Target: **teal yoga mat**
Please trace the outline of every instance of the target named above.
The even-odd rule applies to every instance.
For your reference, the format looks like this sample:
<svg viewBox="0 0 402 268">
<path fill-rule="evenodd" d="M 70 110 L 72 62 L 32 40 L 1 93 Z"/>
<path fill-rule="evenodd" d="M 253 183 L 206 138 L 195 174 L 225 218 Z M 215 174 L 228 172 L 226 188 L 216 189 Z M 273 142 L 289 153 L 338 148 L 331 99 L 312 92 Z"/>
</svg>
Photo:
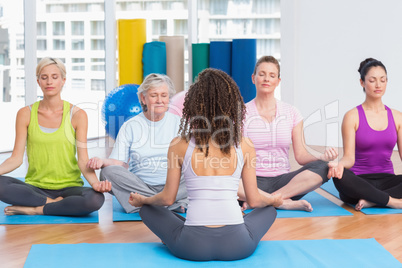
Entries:
<svg viewBox="0 0 402 268">
<path fill-rule="evenodd" d="M 84 223 L 99 223 L 98 211 L 94 212 L 86 216 L 75 217 L 59 216 L 35 215 L 20 215 L 6 216 L 3 211 L 5 207 L 10 205 L 0 201 L 0 224 L 18 225 L 19 224 L 61 224 Z M 84 186 L 89 186 L 89 185 L 83 177 L 84 182 Z M 24 178 L 18 178 L 16 179 L 24 180 Z"/>
<path fill-rule="evenodd" d="M 62 224 L 85 223 L 99 223 L 98 213 L 97 211 L 90 214 L 86 216 L 75 217 L 59 216 L 35 215 L 20 215 L 6 216 L 3 211 L 5 207 L 10 205 L 0 202 L 0 225 L 6 224 L 7 225 L 33 224 Z"/>
<path fill-rule="evenodd" d="M 311 192 L 303 197 L 303 199 L 309 201 L 313 208 L 313 212 L 309 212 L 296 210 L 283 210 L 277 209 L 277 218 L 288 218 L 311 217 L 315 217 L 338 216 L 352 216 L 353 214 L 345 209 L 337 205 L 319 194 L 315 192 Z M 246 214 L 252 210 L 246 210 L 245 212 Z"/>
<path fill-rule="evenodd" d="M 144 44 L 143 51 L 143 56 L 142 60 L 143 66 L 143 74 L 144 78 L 151 73 L 166 74 L 166 42 L 154 41 L 150 42 Z"/>
<path fill-rule="evenodd" d="M 402 214 L 402 209 L 383 208 L 379 207 L 372 207 L 368 208 L 362 208 L 361 212 L 367 215 L 377 215 L 396 214 Z M 321 186 L 321 188 L 339 199 L 340 199 L 338 190 L 336 188 L 332 180 L 331 180 Z M 347 204 L 353 207 L 355 206 L 351 204 L 350 204 Z"/>
<path fill-rule="evenodd" d="M 368 239 L 332 240 L 331 239 L 313 240 L 265 241 L 260 242 L 254 254 L 244 260 L 230 261 L 220 261 L 198 262 L 190 261 L 177 258 L 170 253 L 166 246 L 161 243 L 139 243 L 125 244 L 121 243 L 105 244 L 56 244 L 52 245 L 42 244 L 32 246 L 24 266 L 25 268 L 38 267 L 55 267 L 60 268 L 69 267 L 145 267 L 149 268 L 172 267 L 228 267 L 232 268 L 239 267 L 320 267 L 352 268 L 361 267 L 391 267 L 395 268 L 402 267 L 402 264 L 387 251 L 373 238 Z"/>
<path fill-rule="evenodd" d="M 207 68 L 209 68 L 209 62 L 210 44 L 208 43 L 200 43 L 196 44 L 192 44 L 192 72 L 193 70 L 192 77 L 192 78 L 193 83 L 200 72 Z"/>
<path fill-rule="evenodd" d="M 311 192 L 303 198 L 311 203 L 313 207 L 313 212 L 300 211 L 296 210 L 277 210 L 277 218 L 289 218 L 312 217 L 337 216 L 352 216 L 353 214 L 345 209 L 337 205 L 319 194 L 315 192 Z M 113 197 L 113 221 L 142 221 L 138 213 L 132 213 L 130 214 L 126 213 L 115 197 Z M 245 213 L 248 213 L 252 210 L 246 210 Z M 184 214 L 180 214 L 184 217 L 187 216 Z"/>
</svg>

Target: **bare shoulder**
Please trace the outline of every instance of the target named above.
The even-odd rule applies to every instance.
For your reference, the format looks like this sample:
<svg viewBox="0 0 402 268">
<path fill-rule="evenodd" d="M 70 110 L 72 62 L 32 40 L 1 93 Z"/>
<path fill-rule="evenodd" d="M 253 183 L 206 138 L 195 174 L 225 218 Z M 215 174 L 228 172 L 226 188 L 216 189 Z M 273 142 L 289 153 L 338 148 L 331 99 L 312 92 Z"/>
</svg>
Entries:
<svg viewBox="0 0 402 268">
<path fill-rule="evenodd" d="M 72 112 L 71 123 L 74 129 L 86 129 L 88 125 L 88 120 L 86 112 L 82 109 L 77 106 L 73 105 L 70 102 L 70 109 L 72 109 L 71 114 Z"/>
<path fill-rule="evenodd" d="M 255 154 L 255 148 L 253 143 L 251 139 L 247 137 L 243 137 L 241 142 L 240 145 L 242 149 L 244 155 L 249 154 Z"/>
<path fill-rule="evenodd" d="M 19 120 L 27 123 L 28 125 L 30 120 L 31 111 L 29 106 L 26 106 L 22 108 L 17 112 L 17 120 Z"/>
<path fill-rule="evenodd" d="M 85 110 L 84 110 L 77 106 L 70 103 L 70 109 L 72 109 L 72 112 L 73 116 L 86 116 L 86 114 Z"/>
<path fill-rule="evenodd" d="M 172 139 L 172 140 L 169 147 L 169 151 L 174 152 L 174 153 L 179 155 L 180 156 L 184 156 L 188 146 L 189 142 L 187 142 L 184 138 L 180 137 L 176 137 Z"/>
<path fill-rule="evenodd" d="M 345 118 L 349 118 L 347 119 L 357 117 L 358 119 L 358 111 L 356 107 L 353 108 L 345 113 L 344 119 Z"/>
<path fill-rule="evenodd" d="M 241 147 L 246 149 L 251 148 L 255 149 L 254 148 L 254 145 L 251 139 L 247 137 L 242 137 L 241 144 L 240 142 Z"/>
<path fill-rule="evenodd" d="M 391 107 L 392 114 L 396 125 L 401 125 L 402 123 L 402 113 L 399 111 L 395 109 L 392 109 Z"/>
<path fill-rule="evenodd" d="M 343 120 L 345 122 L 349 123 L 354 122 L 358 122 L 359 118 L 359 116 L 358 111 L 356 107 L 353 108 L 345 113 Z"/>
<path fill-rule="evenodd" d="M 70 103 L 70 109 L 72 109 L 72 121 L 76 121 L 87 120 L 87 114 L 84 110 L 77 106 Z"/>
<path fill-rule="evenodd" d="M 20 108 L 17 113 L 17 114 L 24 115 L 30 115 L 31 111 L 29 106 L 25 106 L 25 107 Z"/>
</svg>

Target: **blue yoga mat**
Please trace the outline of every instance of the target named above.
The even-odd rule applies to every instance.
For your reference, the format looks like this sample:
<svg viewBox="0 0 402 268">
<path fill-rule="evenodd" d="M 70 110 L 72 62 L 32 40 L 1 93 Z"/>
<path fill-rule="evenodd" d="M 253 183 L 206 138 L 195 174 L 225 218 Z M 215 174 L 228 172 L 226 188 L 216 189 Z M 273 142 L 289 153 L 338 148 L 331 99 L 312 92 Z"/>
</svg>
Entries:
<svg viewBox="0 0 402 268">
<path fill-rule="evenodd" d="M 366 267 L 402 267 L 402 264 L 380 245 L 375 239 L 369 239 L 331 240 L 330 239 L 316 240 L 272 241 L 261 241 L 254 254 L 244 260 L 230 261 L 220 261 L 198 262 L 180 259 L 173 256 L 165 246 L 160 243 L 139 243 L 89 244 L 56 244 L 52 245 L 42 244 L 32 246 L 24 266 L 26 268 L 35 267 L 95 267 L 99 268 L 106 267 L 154 267 L 158 268 L 163 267 L 260 267 L 340 267 L 345 268 Z"/>
<path fill-rule="evenodd" d="M 256 94 L 256 90 L 255 86 L 252 82 L 251 76 L 253 73 L 256 62 L 256 39 L 233 39 L 232 44 L 232 77 L 235 81 L 239 87 L 241 93 L 245 103 L 250 101 L 255 98 Z"/>
<path fill-rule="evenodd" d="M 86 216 L 75 217 L 59 216 L 35 215 L 21 215 L 5 216 L 4 211 L 5 207 L 10 205 L 0 201 L 0 224 L 11 224 L 15 225 L 22 224 L 61 224 L 84 223 L 99 223 L 98 211 L 94 212 Z M 81 178 L 84 180 L 84 186 L 90 187 L 85 178 Z M 16 178 L 23 181 L 24 181 L 24 178 Z"/>
<path fill-rule="evenodd" d="M 377 215 L 396 214 L 400 214 L 402 213 L 402 209 L 383 208 L 377 207 L 372 207 L 368 208 L 364 208 L 360 211 L 367 215 Z M 321 188 L 339 199 L 340 199 L 338 190 L 336 188 L 332 180 L 331 180 L 321 186 Z M 351 204 L 347 204 L 353 207 L 356 205 Z"/>
<path fill-rule="evenodd" d="M 277 218 L 286 218 L 309 217 L 337 216 L 352 216 L 353 214 L 345 209 L 337 205 L 319 194 L 315 192 L 311 192 L 303 198 L 311 203 L 313 207 L 313 212 L 300 211 L 296 210 L 277 210 Z M 142 221 L 138 213 L 132 213 L 130 214 L 126 213 L 115 197 L 113 197 L 113 221 Z M 246 210 L 245 213 L 248 213 L 252 210 Z M 184 214 L 179 214 L 185 217 L 187 216 Z"/>
<path fill-rule="evenodd" d="M 114 222 L 123 221 L 140 221 L 142 220 L 138 212 L 136 213 L 126 213 L 122 206 L 120 204 L 117 200 L 115 196 L 113 196 L 113 220 Z M 186 214 L 182 213 L 177 213 L 180 215 L 184 217 L 186 217 Z"/>
<path fill-rule="evenodd" d="M 211 41 L 210 44 L 209 65 L 209 67 L 221 70 L 225 72 L 229 75 L 231 75 L 232 51 L 232 42 L 230 41 Z"/>
<path fill-rule="evenodd" d="M 166 42 L 154 41 L 153 42 L 145 43 L 143 47 L 143 56 L 142 60 L 143 66 L 143 74 L 144 78 L 151 73 L 166 74 Z"/>
<path fill-rule="evenodd" d="M 304 196 L 303 199 L 309 201 L 313 208 L 313 211 L 311 212 L 295 210 L 285 210 L 277 209 L 277 218 L 286 218 L 309 217 L 313 217 L 336 216 L 352 216 L 353 214 L 345 209 L 339 206 L 317 193 L 313 191 Z M 246 214 L 252 210 L 246 210 L 245 212 Z"/>
</svg>

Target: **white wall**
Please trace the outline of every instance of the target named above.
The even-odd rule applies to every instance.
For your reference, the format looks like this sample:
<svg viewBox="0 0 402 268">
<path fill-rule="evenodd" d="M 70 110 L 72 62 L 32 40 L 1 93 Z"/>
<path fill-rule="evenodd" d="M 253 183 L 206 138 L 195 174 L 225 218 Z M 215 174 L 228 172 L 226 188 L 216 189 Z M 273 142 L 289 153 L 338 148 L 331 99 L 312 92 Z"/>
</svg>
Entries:
<svg viewBox="0 0 402 268">
<path fill-rule="evenodd" d="M 363 102 L 365 97 L 359 82 L 360 77 L 357 70 L 361 61 L 368 57 L 373 57 L 383 62 L 387 69 L 389 81 L 386 94 L 383 100 L 386 105 L 397 110 L 402 110 L 402 90 L 398 79 L 402 73 L 402 0 L 336 0 L 331 1 L 313 0 L 281 0 L 281 99 L 296 106 L 301 112 L 304 117 L 306 144 L 313 145 L 342 146 L 341 127 L 343 116 L 347 111 Z"/>
</svg>

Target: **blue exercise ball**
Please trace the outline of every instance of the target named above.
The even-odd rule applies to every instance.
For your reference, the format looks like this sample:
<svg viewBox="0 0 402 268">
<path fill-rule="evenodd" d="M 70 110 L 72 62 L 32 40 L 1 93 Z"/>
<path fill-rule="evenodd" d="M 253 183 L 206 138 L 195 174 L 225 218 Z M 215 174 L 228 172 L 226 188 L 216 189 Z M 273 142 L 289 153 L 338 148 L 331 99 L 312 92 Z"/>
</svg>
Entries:
<svg viewBox="0 0 402 268">
<path fill-rule="evenodd" d="M 126 84 L 118 87 L 112 90 L 107 96 L 103 104 L 102 111 L 102 119 L 105 125 L 105 129 L 107 134 L 114 139 L 116 139 L 121 126 L 129 119 L 138 114 L 141 113 L 142 109 L 140 102 L 137 95 L 139 85 L 133 84 Z"/>
</svg>

